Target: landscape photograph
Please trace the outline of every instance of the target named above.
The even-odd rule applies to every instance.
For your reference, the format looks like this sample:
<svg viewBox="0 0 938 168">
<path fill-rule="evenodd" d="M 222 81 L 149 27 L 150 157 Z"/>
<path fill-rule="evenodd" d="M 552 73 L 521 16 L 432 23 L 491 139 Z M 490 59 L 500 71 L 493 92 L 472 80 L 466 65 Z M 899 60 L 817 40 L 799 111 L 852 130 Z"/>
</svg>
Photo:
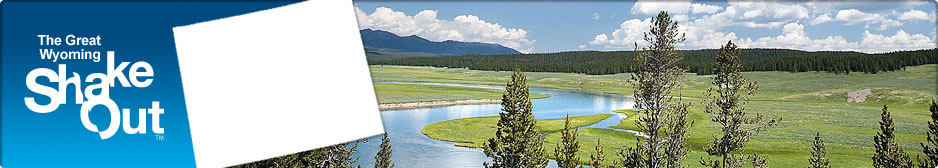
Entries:
<svg viewBox="0 0 938 168">
<path fill-rule="evenodd" d="M 938 107 L 935 103 L 938 80 L 938 54 L 936 47 L 936 9 L 935 1 L 863 2 L 738 1 L 518 2 L 474 1 L 438 2 L 362 1 L 353 1 L 363 45 L 386 133 L 355 141 L 237 166 L 242 167 L 341 167 L 412 168 L 487 167 L 491 168 L 588 167 L 714 167 L 823 167 L 932 168 L 938 166 Z"/>
</svg>

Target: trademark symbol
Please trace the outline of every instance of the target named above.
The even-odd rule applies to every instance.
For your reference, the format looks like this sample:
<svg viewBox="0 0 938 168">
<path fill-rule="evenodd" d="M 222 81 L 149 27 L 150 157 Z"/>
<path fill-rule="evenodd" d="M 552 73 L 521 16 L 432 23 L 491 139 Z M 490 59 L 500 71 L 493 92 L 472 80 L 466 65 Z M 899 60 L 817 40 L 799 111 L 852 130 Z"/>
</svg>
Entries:
<svg viewBox="0 0 938 168">
<path fill-rule="evenodd" d="M 164 139 L 164 135 L 155 135 L 156 139 L 159 141 L 163 141 Z"/>
</svg>

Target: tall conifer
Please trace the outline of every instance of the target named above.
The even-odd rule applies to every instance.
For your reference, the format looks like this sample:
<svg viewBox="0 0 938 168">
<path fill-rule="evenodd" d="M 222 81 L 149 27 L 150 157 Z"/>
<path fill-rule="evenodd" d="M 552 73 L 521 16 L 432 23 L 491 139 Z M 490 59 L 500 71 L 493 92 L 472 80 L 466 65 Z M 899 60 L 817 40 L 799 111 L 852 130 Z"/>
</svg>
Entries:
<svg viewBox="0 0 938 168">
<path fill-rule="evenodd" d="M 603 148 L 601 144 L 600 139 L 597 138 L 597 142 L 595 147 L 596 153 L 595 155 L 591 154 L 590 159 L 591 157 L 591 160 L 589 165 L 593 168 L 603 168 L 602 163 L 604 161 L 605 157 L 603 153 Z"/>
<path fill-rule="evenodd" d="M 873 157 L 873 166 L 877 168 L 907 168 L 912 166 L 910 159 L 895 139 L 894 131 L 895 129 L 892 117 L 886 106 L 884 105 L 881 116 L 880 127 L 881 132 L 878 132 L 874 137 L 874 141 L 875 153 Z"/>
<path fill-rule="evenodd" d="M 492 163 L 486 162 L 483 165 L 488 168 L 537 168 L 546 167 L 548 160 L 545 156 L 542 146 L 542 140 L 539 133 L 535 130 L 535 121 L 532 109 L 532 105 L 529 95 L 529 89 L 526 84 L 526 76 L 516 67 L 506 87 L 506 92 L 503 96 L 501 104 L 502 108 L 497 125 L 497 130 L 494 137 L 488 140 L 483 147 L 484 152 L 488 157 L 492 158 Z"/>
<path fill-rule="evenodd" d="M 629 81 L 634 91 L 635 107 L 639 114 L 636 123 L 644 138 L 638 140 L 635 148 L 627 148 L 619 153 L 622 159 L 621 166 L 654 168 L 663 167 L 676 168 L 681 167 L 681 162 L 689 150 L 685 147 L 686 141 L 688 124 L 686 120 L 688 104 L 684 103 L 679 92 L 676 98 L 671 95 L 674 90 L 681 87 L 683 79 L 682 75 L 686 70 L 675 65 L 683 58 L 683 54 L 674 48 L 676 44 L 684 41 L 684 35 L 678 33 L 678 23 L 671 20 L 667 12 L 662 11 L 656 17 L 652 19 L 649 32 L 644 34 L 644 40 L 650 45 L 641 48 L 635 43 L 637 54 L 634 61 L 637 66 Z"/>
<path fill-rule="evenodd" d="M 706 158 L 701 158 L 700 163 L 705 166 L 715 168 L 736 168 L 750 162 L 754 167 L 763 167 L 767 156 L 748 155 L 744 153 L 751 135 L 767 127 L 777 124 L 782 119 L 778 118 L 766 119 L 760 114 L 750 115 L 745 111 L 749 96 L 757 90 L 758 85 L 743 77 L 741 73 L 742 67 L 739 56 L 741 51 L 730 41 L 719 49 L 713 69 L 714 76 L 712 83 L 715 86 L 707 90 L 704 102 L 706 103 L 705 112 L 710 115 L 711 120 L 721 126 L 721 134 L 703 149 L 710 155 Z"/>
<path fill-rule="evenodd" d="M 578 164 L 579 158 L 575 155 L 579 148 L 579 144 L 576 139 L 577 139 L 577 135 L 578 129 L 574 128 L 571 128 L 569 117 L 569 113 L 565 118 L 565 124 L 564 128 L 561 132 L 561 142 L 557 144 L 554 152 L 558 166 L 560 168 L 576 168 Z"/>
<path fill-rule="evenodd" d="M 814 146 L 812 147 L 813 151 L 811 152 L 812 156 L 809 160 L 809 162 L 811 166 L 808 168 L 830 168 L 829 160 L 826 157 L 826 151 L 825 147 L 824 142 L 820 136 L 819 132 L 818 132 L 815 137 Z"/>
<path fill-rule="evenodd" d="M 380 149 L 376 155 L 375 158 L 375 162 L 376 160 L 374 167 L 377 168 L 391 168 L 395 167 L 391 160 L 392 154 L 392 148 L 390 142 L 390 140 L 387 133 L 383 134 L 382 142 L 380 145 Z"/>
</svg>

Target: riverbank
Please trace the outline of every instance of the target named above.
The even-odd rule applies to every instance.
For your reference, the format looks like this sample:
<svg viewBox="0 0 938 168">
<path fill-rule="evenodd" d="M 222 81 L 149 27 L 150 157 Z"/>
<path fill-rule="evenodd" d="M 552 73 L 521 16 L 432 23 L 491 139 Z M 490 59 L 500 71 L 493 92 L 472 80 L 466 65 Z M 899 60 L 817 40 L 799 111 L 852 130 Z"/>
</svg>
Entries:
<svg viewBox="0 0 938 168">
<path fill-rule="evenodd" d="M 419 102 L 395 103 L 379 104 L 379 110 L 391 110 L 408 109 L 425 108 L 436 107 L 457 105 L 480 104 L 494 104 L 502 102 L 498 99 L 471 99 L 467 100 L 463 100 L 441 101 Z"/>
</svg>

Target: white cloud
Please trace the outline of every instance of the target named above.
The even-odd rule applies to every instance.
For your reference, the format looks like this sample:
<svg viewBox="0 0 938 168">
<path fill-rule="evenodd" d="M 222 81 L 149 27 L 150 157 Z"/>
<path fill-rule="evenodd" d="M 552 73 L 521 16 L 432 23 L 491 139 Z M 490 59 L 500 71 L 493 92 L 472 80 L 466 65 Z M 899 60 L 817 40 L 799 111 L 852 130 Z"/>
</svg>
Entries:
<svg viewBox="0 0 938 168">
<path fill-rule="evenodd" d="M 751 11 L 746 11 L 743 15 L 742 19 L 750 19 L 762 16 L 762 10 L 749 10 Z"/>
<path fill-rule="evenodd" d="M 805 6 L 811 9 L 815 13 L 826 13 L 835 12 L 840 10 L 851 9 L 856 9 L 869 12 L 887 12 L 890 10 L 899 9 L 903 9 L 922 6 L 927 5 L 934 7 L 934 5 L 928 2 L 934 0 L 901 0 L 897 1 L 879 1 L 881 2 L 873 1 L 861 2 L 839 1 L 832 1 L 828 2 L 820 1 L 816 1 L 806 2 Z"/>
<path fill-rule="evenodd" d="M 911 50 L 935 48 L 935 41 L 928 37 L 922 34 L 910 34 L 902 30 L 898 30 L 894 36 L 886 36 L 879 34 L 871 34 L 868 30 L 863 33 L 863 37 L 860 43 L 861 51 L 880 53 L 885 52 L 904 50 Z"/>
<path fill-rule="evenodd" d="M 822 38 L 814 39 L 805 34 L 805 25 L 796 22 L 784 24 L 781 30 L 781 35 L 770 37 L 763 37 L 756 39 L 739 37 L 733 32 L 722 32 L 716 31 L 703 22 L 693 22 L 686 24 L 680 24 L 679 33 L 685 33 L 685 41 L 676 45 L 680 48 L 689 49 L 718 48 L 728 41 L 732 41 L 742 48 L 779 48 L 812 51 L 855 51 L 869 53 L 879 53 L 904 50 L 911 50 L 935 48 L 935 41 L 929 37 L 922 34 L 911 34 L 899 29 L 894 35 L 890 36 L 879 34 L 874 34 L 867 31 L 862 34 L 862 40 L 851 42 L 840 36 L 829 36 Z M 633 49 L 634 43 L 638 42 L 639 46 L 648 45 L 642 39 L 642 33 L 647 31 L 651 18 L 643 20 L 634 19 L 623 22 L 613 33 L 611 37 L 604 33 L 596 36 L 590 45 L 600 45 L 610 49 Z"/>
<path fill-rule="evenodd" d="M 600 16 L 599 15 L 598 13 L 594 13 L 592 17 L 592 19 L 597 20 L 598 20 Z"/>
<path fill-rule="evenodd" d="M 836 18 L 836 20 L 846 22 L 849 24 L 863 23 L 868 22 L 878 22 L 883 20 L 887 18 L 879 14 L 871 14 L 865 13 L 856 9 L 848 9 L 846 10 L 841 10 L 837 13 Z"/>
<path fill-rule="evenodd" d="M 729 41 L 734 41 L 738 40 L 737 35 L 733 32 L 726 33 L 714 31 L 715 30 L 697 28 L 697 27 L 684 26 L 683 28 L 679 28 L 679 32 L 685 32 L 685 36 L 686 40 L 682 43 L 680 43 L 676 46 L 683 48 L 718 48 L 722 45 Z"/>
<path fill-rule="evenodd" d="M 922 20 L 921 13 L 912 10 L 904 13 L 897 12 L 890 14 L 881 13 L 889 11 L 869 12 L 865 9 L 821 10 L 848 7 L 821 3 L 827 5 L 820 8 L 817 2 L 799 3 L 775 2 L 741 2 L 731 1 L 728 6 L 710 13 L 703 11 L 701 4 L 690 4 L 690 13 L 709 13 L 695 18 L 688 17 L 682 2 L 637 4 L 632 9 L 633 13 L 654 14 L 656 10 L 643 11 L 641 7 L 660 10 L 671 9 L 672 20 L 680 21 L 679 32 L 685 34 L 686 41 L 677 44 L 678 48 L 686 49 L 717 48 L 730 40 L 745 48 L 781 48 L 814 51 L 855 51 L 871 53 L 934 48 L 936 42 L 932 37 L 921 34 L 911 34 L 899 29 L 894 35 L 874 34 L 867 31 L 856 36 L 862 36 L 861 40 L 849 41 L 842 36 L 831 36 L 812 38 L 805 33 L 806 24 L 816 25 L 833 21 L 841 22 L 846 25 L 866 25 L 863 27 L 882 30 L 904 25 L 893 17 L 916 20 Z M 637 41 L 639 46 L 648 45 L 642 38 L 643 33 L 647 31 L 650 19 L 636 19 L 627 20 L 611 33 L 598 34 L 588 45 L 601 46 L 607 49 L 631 50 Z M 779 36 L 759 37 L 741 37 L 726 27 L 759 28 L 781 28 Z M 902 6 L 922 5 L 918 2 L 901 3 Z M 924 19 L 935 19 L 935 16 L 928 16 Z M 907 12 L 909 16 L 903 17 Z"/>
<path fill-rule="evenodd" d="M 713 29 L 719 29 L 727 26 L 757 28 L 777 28 L 785 24 L 790 22 L 808 18 L 809 14 L 808 9 L 801 4 L 783 3 L 749 2 L 729 2 L 729 5 L 722 12 L 718 12 L 712 15 L 702 16 L 701 19 L 695 21 L 702 25 L 714 26 Z"/>
<path fill-rule="evenodd" d="M 832 20 L 832 19 L 829 14 L 824 14 L 819 16 L 818 16 L 810 22 L 811 25 L 815 25 L 827 22 Z"/>
<path fill-rule="evenodd" d="M 588 46 L 584 45 L 579 45 L 578 48 L 580 49 L 584 49 Z"/>
<path fill-rule="evenodd" d="M 819 39 L 815 40 L 808 37 L 804 31 L 804 25 L 796 23 L 789 23 L 783 27 L 781 35 L 774 37 L 763 37 L 751 42 L 747 44 L 740 44 L 740 46 L 750 48 L 777 48 L 796 49 L 812 51 L 823 50 L 836 50 L 844 47 L 854 49 L 856 47 L 846 42 L 845 38 L 838 36 L 833 36 L 823 39 Z"/>
<path fill-rule="evenodd" d="M 748 39 L 740 40 L 737 45 L 746 48 L 778 48 L 793 49 L 811 51 L 856 51 L 868 53 L 879 53 L 895 51 L 935 48 L 935 44 L 932 39 L 922 34 L 909 34 L 902 30 L 898 30 L 895 35 L 889 36 L 878 34 L 874 34 L 867 30 L 862 35 L 862 39 L 857 42 L 849 42 L 841 36 L 829 36 L 819 39 L 813 39 L 807 36 L 804 31 L 804 25 L 796 23 L 790 23 L 785 25 L 781 35 L 774 37 L 765 37 L 752 41 Z"/>
<path fill-rule="evenodd" d="M 876 13 L 866 13 L 856 9 L 847 9 L 838 11 L 834 19 L 835 20 L 844 22 L 846 26 L 847 25 L 862 24 L 866 24 L 866 27 L 870 27 L 871 24 L 879 23 L 880 25 L 879 30 L 884 30 L 890 27 L 902 26 L 902 23 L 895 20 L 890 19 L 880 14 Z"/>
<path fill-rule="evenodd" d="M 514 28 L 506 28 L 496 23 L 489 23 L 481 19 L 477 16 L 469 15 L 463 15 L 457 16 L 451 20 L 441 20 L 437 18 L 437 11 L 431 10 L 424 10 L 412 16 L 409 16 L 402 12 L 396 11 L 390 8 L 382 7 L 377 8 L 371 15 L 366 14 L 357 7 L 354 8 L 357 16 L 360 29 L 369 29 L 382 30 L 390 32 L 400 36 L 405 36 L 416 35 L 432 41 L 443 41 L 450 40 L 470 42 L 479 42 L 499 44 L 525 53 L 533 51 L 533 46 L 534 40 L 528 39 L 526 30 Z"/>
<path fill-rule="evenodd" d="M 740 39 L 736 33 L 732 32 L 723 32 L 719 31 L 727 27 L 762 28 L 778 28 L 787 23 L 796 22 L 800 20 L 809 18 L 807 8 L 798 4 L 771 3 L 731 2 L 724 11 L 710 15 L 706 15 L 692 21 L 680 23 L 679 31 L 685 34 L 686 41 L 677 45 L 681 48 L 718 48 L 729 40 L 745 42 L 748 39 Z"/>
<path fill-rule="evenodd" d="M 634 19 L 628 20 L 622 23 L 619 28 L 612 32 L 612 39 L 606 33 L 600 34 L 595 36 L 593 41 L 589 42 L 589 44 L 594 45 L 601 45 L 607 48 L 627 48 L 634 47 L 634 43 L 637 42 L 641 45 L 647 44 L 642 39 L 645 31 L 650 27 L 650 23 L 651 19 L 647 18 L 648 19 L 642 20 Z"/>
<path fill-rule="evenodd" d="M 589 42 L 589 44 L 596 45 L 606 44 L 615 43 L 610 41 L 608 37 L 605 33 L 602 34 L 598 34 L 600 35 L 595 36 L 593 41 Z"/>
<path fill-rule="evenodd" d="M 696 3 L 691 5 L 691 12 L 695 14 L 699 13 L 703 13 L 712 14 L 718 12 L 718 11 L 723 9 L 722 7 L 714 5 L 700 4 L 696 4 Z"/>
<path fill-rule="evenodd" d="M 687 13 L 691 8 L 691 1 L 665 1 L 667 2 L 640 0 L 635 3 L 631 9 L 631 13 L 636 14 L 653 15 L 657 15 L 661 11 L 666 11 L 670 14 Z"/>
<path fill-rule="evenodd" d="M 611 37 L 606 33 L 596 35 L 589 45 L 598 45 L 608 49 L 634 49 L 635 42 L 640 46 L 649 44 L 643 40 L 644 33 L 649 29 L 651 18 L 647 18 L 643 20 L 635 19 L 624 21 L 619 27 L 611 33 Z M 678 30 L 680 33 L 684 33 L 686 39 L 683 43 L 679 43 L 677 47 L 688 48 L 716 48 L 730 40 L 737 40 L 736 34 L 732 32 L 728 33 L 718 32 L 708 26 L 708 24 L 701 25 L 700 22 L 688 22 L 686 23 L 679 23 Z"/>
<path fill-rule="evenodd" d="M 671 20 L 676 21 L 681 23 L 686 22 L 691 18 L 687 15 L 682 14 L 678 14 L 676 15 L 672 15 L 673 17 L 672 16 Z"/>
<path fill-rule="evenodd" d="M 727 16 L 739 18 L 741 13 L 743 18 L 746 18 L 746 13 L 750 13 L 754 11 L 758 11 L 760 17 L 765 20 L 794 19 L 800 19 L 807 18 L 809 15 L 807 8 L 799 4 L 774 3 L 758 2 L 730 2 L 730 6 L 727 7 Z"/>
<path fill-rule="evenodd" d="M 889 28 L 890 27 L 896 27 L 904 25 L 900 22 L 895 20 L 889 19 L 885 19 L 887 20 L 883 20 L 881 26 L 880 24 L 879 30 L 885 30 Z"/>
<path fill-rule="evenodd" d="M 925 12 L 919 10 L 911 9 L 912 10 L 902 13 L 898 18 L 898 20 L 929 20 L 930 18 L 930 16 Z"/>
</svg>

